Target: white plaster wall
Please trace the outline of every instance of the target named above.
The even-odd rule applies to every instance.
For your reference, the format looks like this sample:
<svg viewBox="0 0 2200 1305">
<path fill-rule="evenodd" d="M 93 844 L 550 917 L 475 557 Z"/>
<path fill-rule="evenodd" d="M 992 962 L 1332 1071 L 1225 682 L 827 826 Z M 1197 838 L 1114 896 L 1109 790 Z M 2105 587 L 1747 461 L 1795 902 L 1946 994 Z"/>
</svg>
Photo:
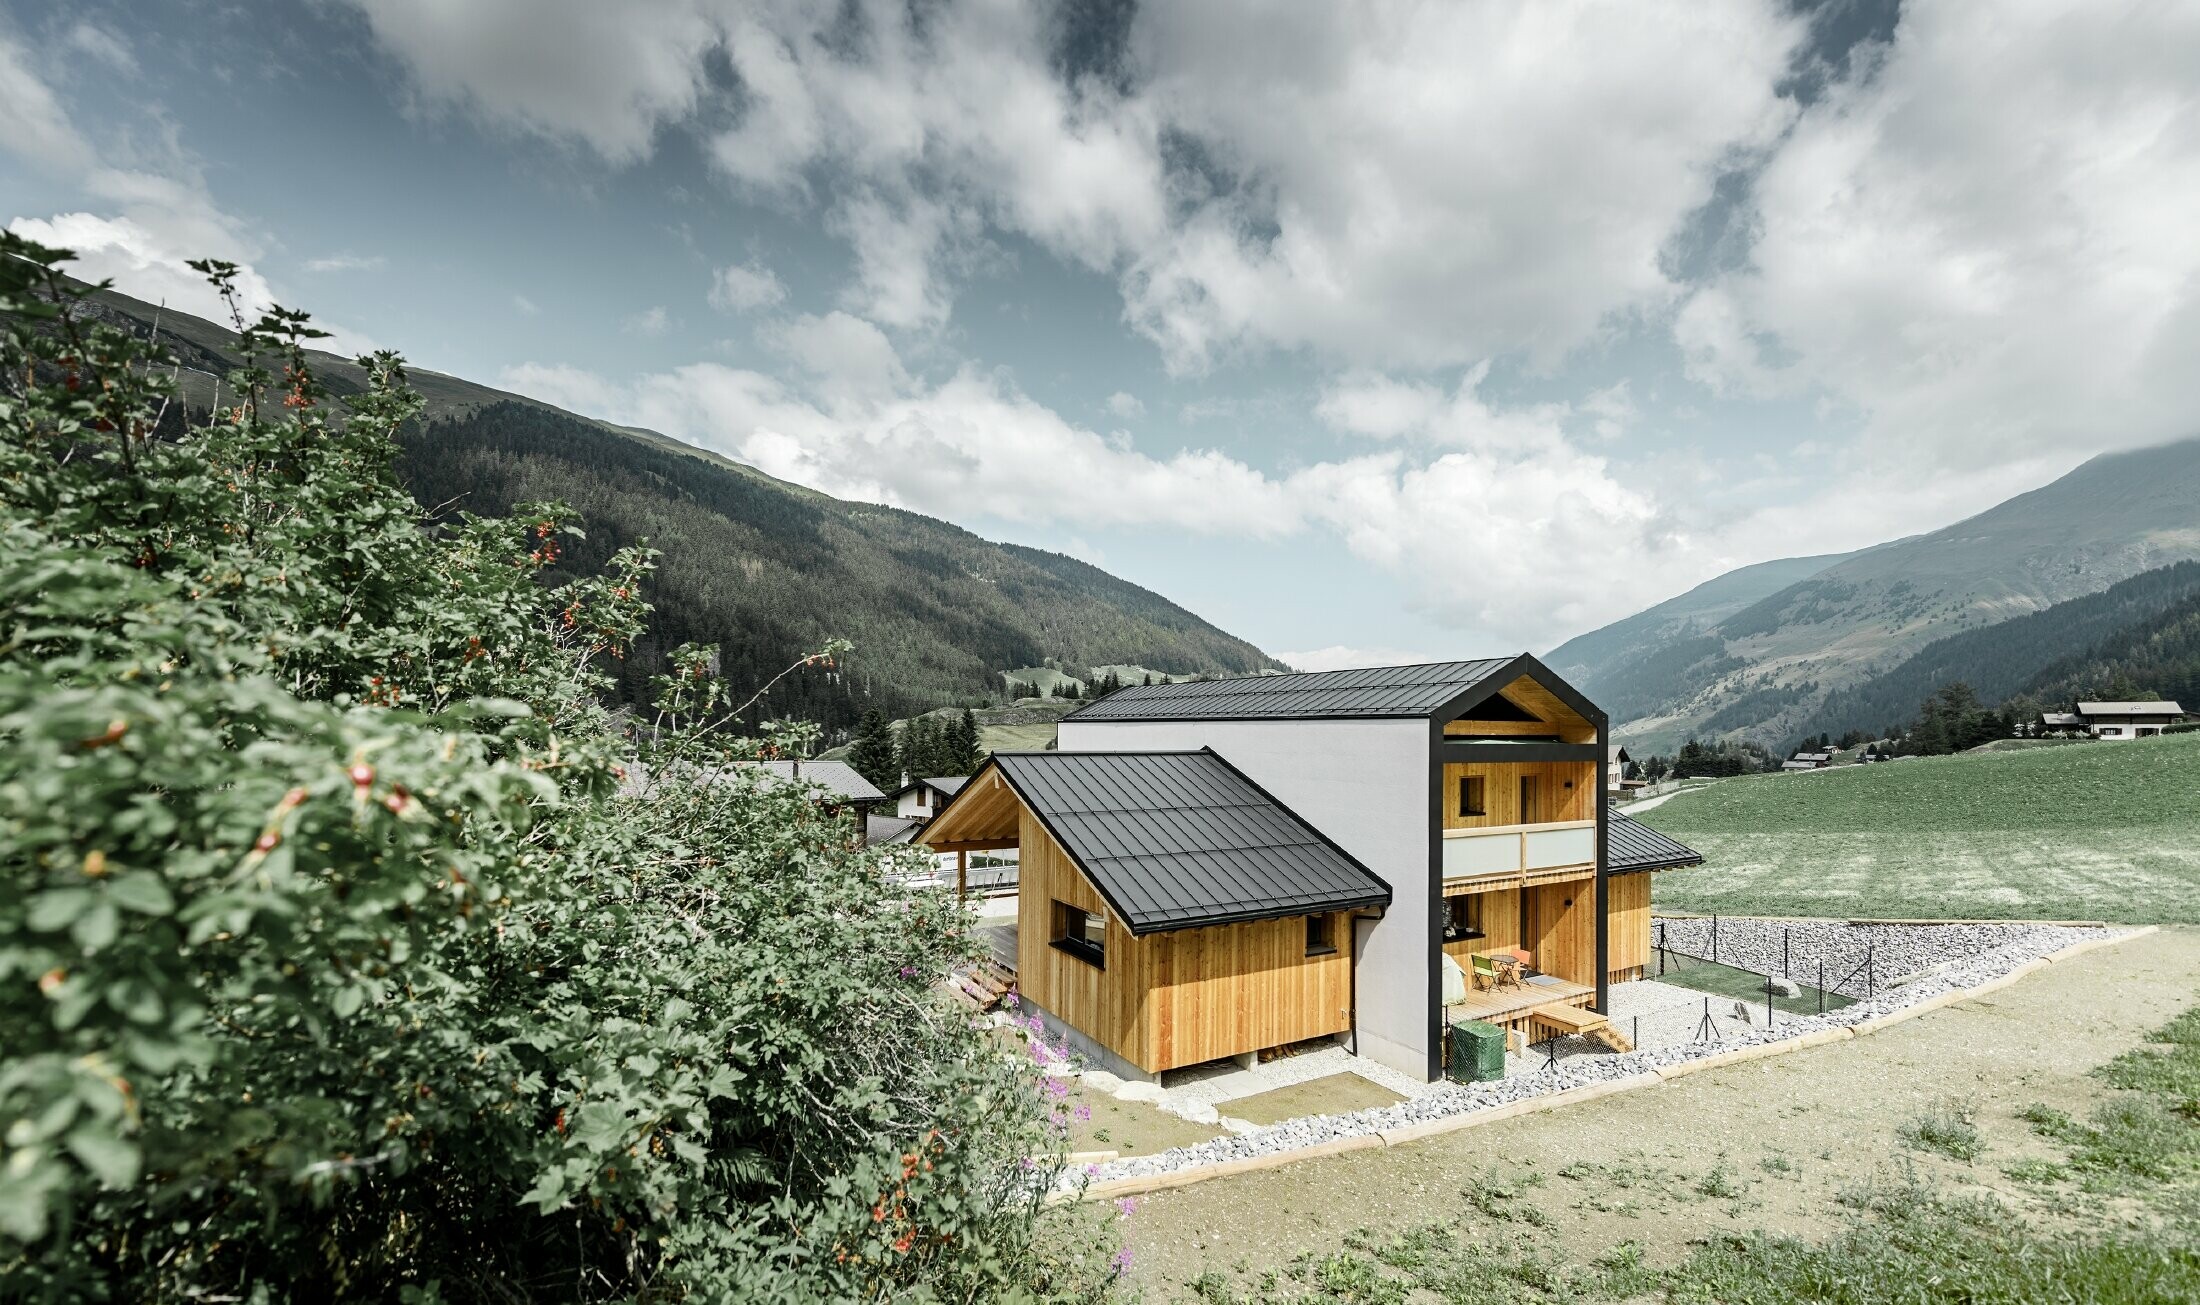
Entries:
<svg viewBox="0 0 2200 1305">
<path fill-rule="evenodd" d="M 1057 731 L 1059 751 L 1171 751 L 1210 747 L 1386 881 L 1394 900 L 1370 931 L 1355 967 L 1359 1052 L 1419 1080 L 1428 1077 L 1431 946 L 1430 892 L 1429 725 L 1425 719 L 1401 720 L 1116 722 L 1063 722 Z"/>
</svg>

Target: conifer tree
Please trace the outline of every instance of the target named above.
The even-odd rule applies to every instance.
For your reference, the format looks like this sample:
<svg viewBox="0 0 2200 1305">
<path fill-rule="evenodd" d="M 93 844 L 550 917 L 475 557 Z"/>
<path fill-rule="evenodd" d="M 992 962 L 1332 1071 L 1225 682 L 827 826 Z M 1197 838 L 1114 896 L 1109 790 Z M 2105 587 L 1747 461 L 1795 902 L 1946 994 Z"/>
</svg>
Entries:
<svg viewBox="0 0 2200 1305">
<path fill-rule="evenodd" d="M 890 790 L 898 785 L 895 745 L 892 731 L 882 712 L 875 707 L 863 712 L 849 756 L 850 766 L 876 786 Z"/>
</svg>

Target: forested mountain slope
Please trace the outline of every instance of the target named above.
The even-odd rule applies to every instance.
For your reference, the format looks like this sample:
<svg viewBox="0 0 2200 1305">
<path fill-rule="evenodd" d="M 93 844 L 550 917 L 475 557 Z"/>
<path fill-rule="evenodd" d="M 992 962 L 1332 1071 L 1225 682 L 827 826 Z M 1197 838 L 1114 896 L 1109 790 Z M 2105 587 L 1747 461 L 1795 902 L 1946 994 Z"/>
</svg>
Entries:
<svg viewBox="0 0 2200 1305">
<path fill-rule="evenodd" d="M 1648 647 L 1585 683 L 1588 692 L 1612 702 L 1620 737 L 1642 747 L 1665 748 L 1693 734 L 1746 737 L 1777 746 L 1798 734 L 1831 694 L 1893 669 L 1936 640 L 1990 626 L 2102 590 L 2130 576 L 2200 556 L 2200 439 L 2098 457 L 2057 480 L 1952 526 L 1857 553 L 1734 612 L 1687 640 Z"/>
<path fill-rule="evenodd" d="M 1965 682 L 1989 705 L 2027 690 L 2053 703 L 2077 694 L 2104 692 L 2120 672 L 2145 687 L 2164 674 L 2183 684 L 2196 668 L 2182 661 L 2200 654 L 2188 625 L 2200 606 L 2200 562 L 2185 562 L 2136 575 L 2097 593 L 2059 603 L 2045 610 L 1933 642 L 1899 665 L 1858 684 L 1833 691 L 1797 728 L 1798 735 L 1841 734 L 1853 728 L 1876 732 L 1914 717 L 1921 701 L 1946 684 Z"/>
<path fill-rule="evenodd" d="M 831 636 L 857 645 L 839 677 L 794 676 L 775 691 L 767 710 L 845 728 L 870 705 L 894 715 L 1002 695 L 1006 669 L 1046 664 L 1133 664 L 1177 674 L 1245 674 L 1280 664 L 1159 595 L 1072 558 L 983 538 L 948 523 L 901 509 L 837 500 L 652 432 L 611 425 L 450 376 L 415 370 L 411 380 L 428 400 L 427 417 L 404 435 L 401 474 L 418 500 L 442 513 L 504 514 L 514 502 L 560 498 L 580 511 L 588 537 L 566 550 L 565 571 L 586 573 L 620 546 L 645 539 L 664 554 L 648 595 L 655 607 L 648 633 L 620 671 L 622 693 L 639 703 L 668 649 L 688 641 L 718 644 L 729 682 L 755 685 Z M 186 393 L 195 407 L 211 400 L 217 377 L 233 365 L 227 329 L 110 292 L 99 297 L 101 316 L 143 335 L 159 315 L 161 340 L 184 361 Z M 334 392 L 359 389 L 361 372 L 347 360 L 316 353 L 313 364 Z"/>
</svg>

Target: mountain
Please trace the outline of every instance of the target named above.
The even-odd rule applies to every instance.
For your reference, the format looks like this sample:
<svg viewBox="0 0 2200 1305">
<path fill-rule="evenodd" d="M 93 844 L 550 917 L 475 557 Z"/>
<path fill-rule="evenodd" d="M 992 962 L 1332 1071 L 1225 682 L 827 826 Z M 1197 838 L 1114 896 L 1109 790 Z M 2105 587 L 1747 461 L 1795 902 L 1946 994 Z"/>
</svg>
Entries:
<svg viewBox="0 0 2200 1305">
<path fill-rule="evenodd" d="M 1736 569 L 1625 619 L 1568 641 L 1546 655 L 1545 663 L 1577 685 L 1595 685 L 1599 703 L 1618 720 L 1639 715 L 1629 707 L 1653 707 L 1670 671 L 1723 651 L 1698 641 L 1723 619 L 1851 557 L 1851 553 L 1772 560 Z"/>
<path fill-rule="evenodd" d="M 1641 750 L 1668 750 L 1690 735 L 1745 737 L 1776 746 L 1797 735 L 1830 695 L 1892 670 L 1935 640 L 1987 627 L 2107 588 L 2135 574 L 2200 556 L 2200 439 L 2097 457 L 2059 479 L 1948 528 L 1892 542 L 1836 561 L 1684 636 L 1642 645 L 1632 657 L 1610 654 L 1578 682 L 1613 711 L 1619 735 Z M 1608 627 L 1574 642 L 1609 649 Z"/>
<path fill-rule="evenodd" d="M 617 668 L 623 698 L 643 705 L 670 649 L 682 642 L 716 643 L 730 684 L 756 686 L 830 637 L 846 637 L 857 647 L 839 673 L 794 676 L 775 689 L 766 711 L 845 728 L 871 705 L 895 716 L 1002 696 L 1010 668 L 1134 665 L 1176 675 L 1252 673 L 1281 667 L 1271 657 L 1160 596 L 1068 556 L 987 540 L 946 522 L 897 508 L 841 501 L 648 430 L 612 425 L 455 377 L 415 369 L 411 379 L 428 403 L 423 419 L 401 437 L 400 473 L 417 498 L 442 519 L 460 511 L 499 516 L 517 502 L 558 498 L 579 511 L 586 537 L 569 543 L 564 560 L 569 573 L 586 573 L 626 544 L 645 540 L 663 553 L 648 596 L 655 607 L 646 637 Z M 185 400 L 201 412 L 215 400 L 218 378 L 233 366 L 234 334 L 222 327 L 108 291 L 95 301 L 101 318 L 142 335 L 154 330 L 181 362 Z M 365 374 L 350 360 L 316 352 L 315 371 L 339 395 L 360 390 Z"/>
<path fill-rule="evenodd" d="M 1915 717 L 1923 700 L 1947 683 L 1965 682 L 1989 705 L 2027 691 L 2049 703 L 2066 703 L 2079 693 L 2103 692 L 2122 673 L 2148 695 L 2178 696 L 2155 681 L 2184 687 L 2193 676 L 2195 613 L 2200 613 L 2200 562 L 2187 561 L 2139 574 L 2097 593 L 2059 603 L 2041 611 L 1934 641 L 1895 667 L 1852 686 L 1834 690 L 1795 727 L 1797 736 L 1840 735 L 1852 728 L 1875 732 Z"/>
<path fill-rule="evenodd" d="M 2082 700 L 2168 700 L 2178 702 L 2191 712 L 2200 712 L 2200 590 L 2196 590 L 2148 617 L 2138 620 L 2080 652 L 2057 659 L 2044 667 L 2027 682 L 2023 690 L 2044 703 L 2064 704 Z"/>
</svg>

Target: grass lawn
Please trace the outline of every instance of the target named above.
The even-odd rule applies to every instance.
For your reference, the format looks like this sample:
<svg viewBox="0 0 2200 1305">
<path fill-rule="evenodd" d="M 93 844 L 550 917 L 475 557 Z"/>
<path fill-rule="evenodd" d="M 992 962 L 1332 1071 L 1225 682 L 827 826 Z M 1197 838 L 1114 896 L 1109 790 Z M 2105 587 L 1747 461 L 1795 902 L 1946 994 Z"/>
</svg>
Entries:
<svg viewBox="0 0 2200 1305">
<path fill-rule="evenodd" d="M 1678 910 L 1811 916 L 2096 919 L 2145 924 L 2200 919 L 2200 733 L 2160 738 L 1924 758 L 1803 775 L 1771 775 L 1733 779 L 1672 798 L 1639 818 L 1705 853 L 1706 866 L 1658 876 L 1657 905 Z"/>
</svg>

